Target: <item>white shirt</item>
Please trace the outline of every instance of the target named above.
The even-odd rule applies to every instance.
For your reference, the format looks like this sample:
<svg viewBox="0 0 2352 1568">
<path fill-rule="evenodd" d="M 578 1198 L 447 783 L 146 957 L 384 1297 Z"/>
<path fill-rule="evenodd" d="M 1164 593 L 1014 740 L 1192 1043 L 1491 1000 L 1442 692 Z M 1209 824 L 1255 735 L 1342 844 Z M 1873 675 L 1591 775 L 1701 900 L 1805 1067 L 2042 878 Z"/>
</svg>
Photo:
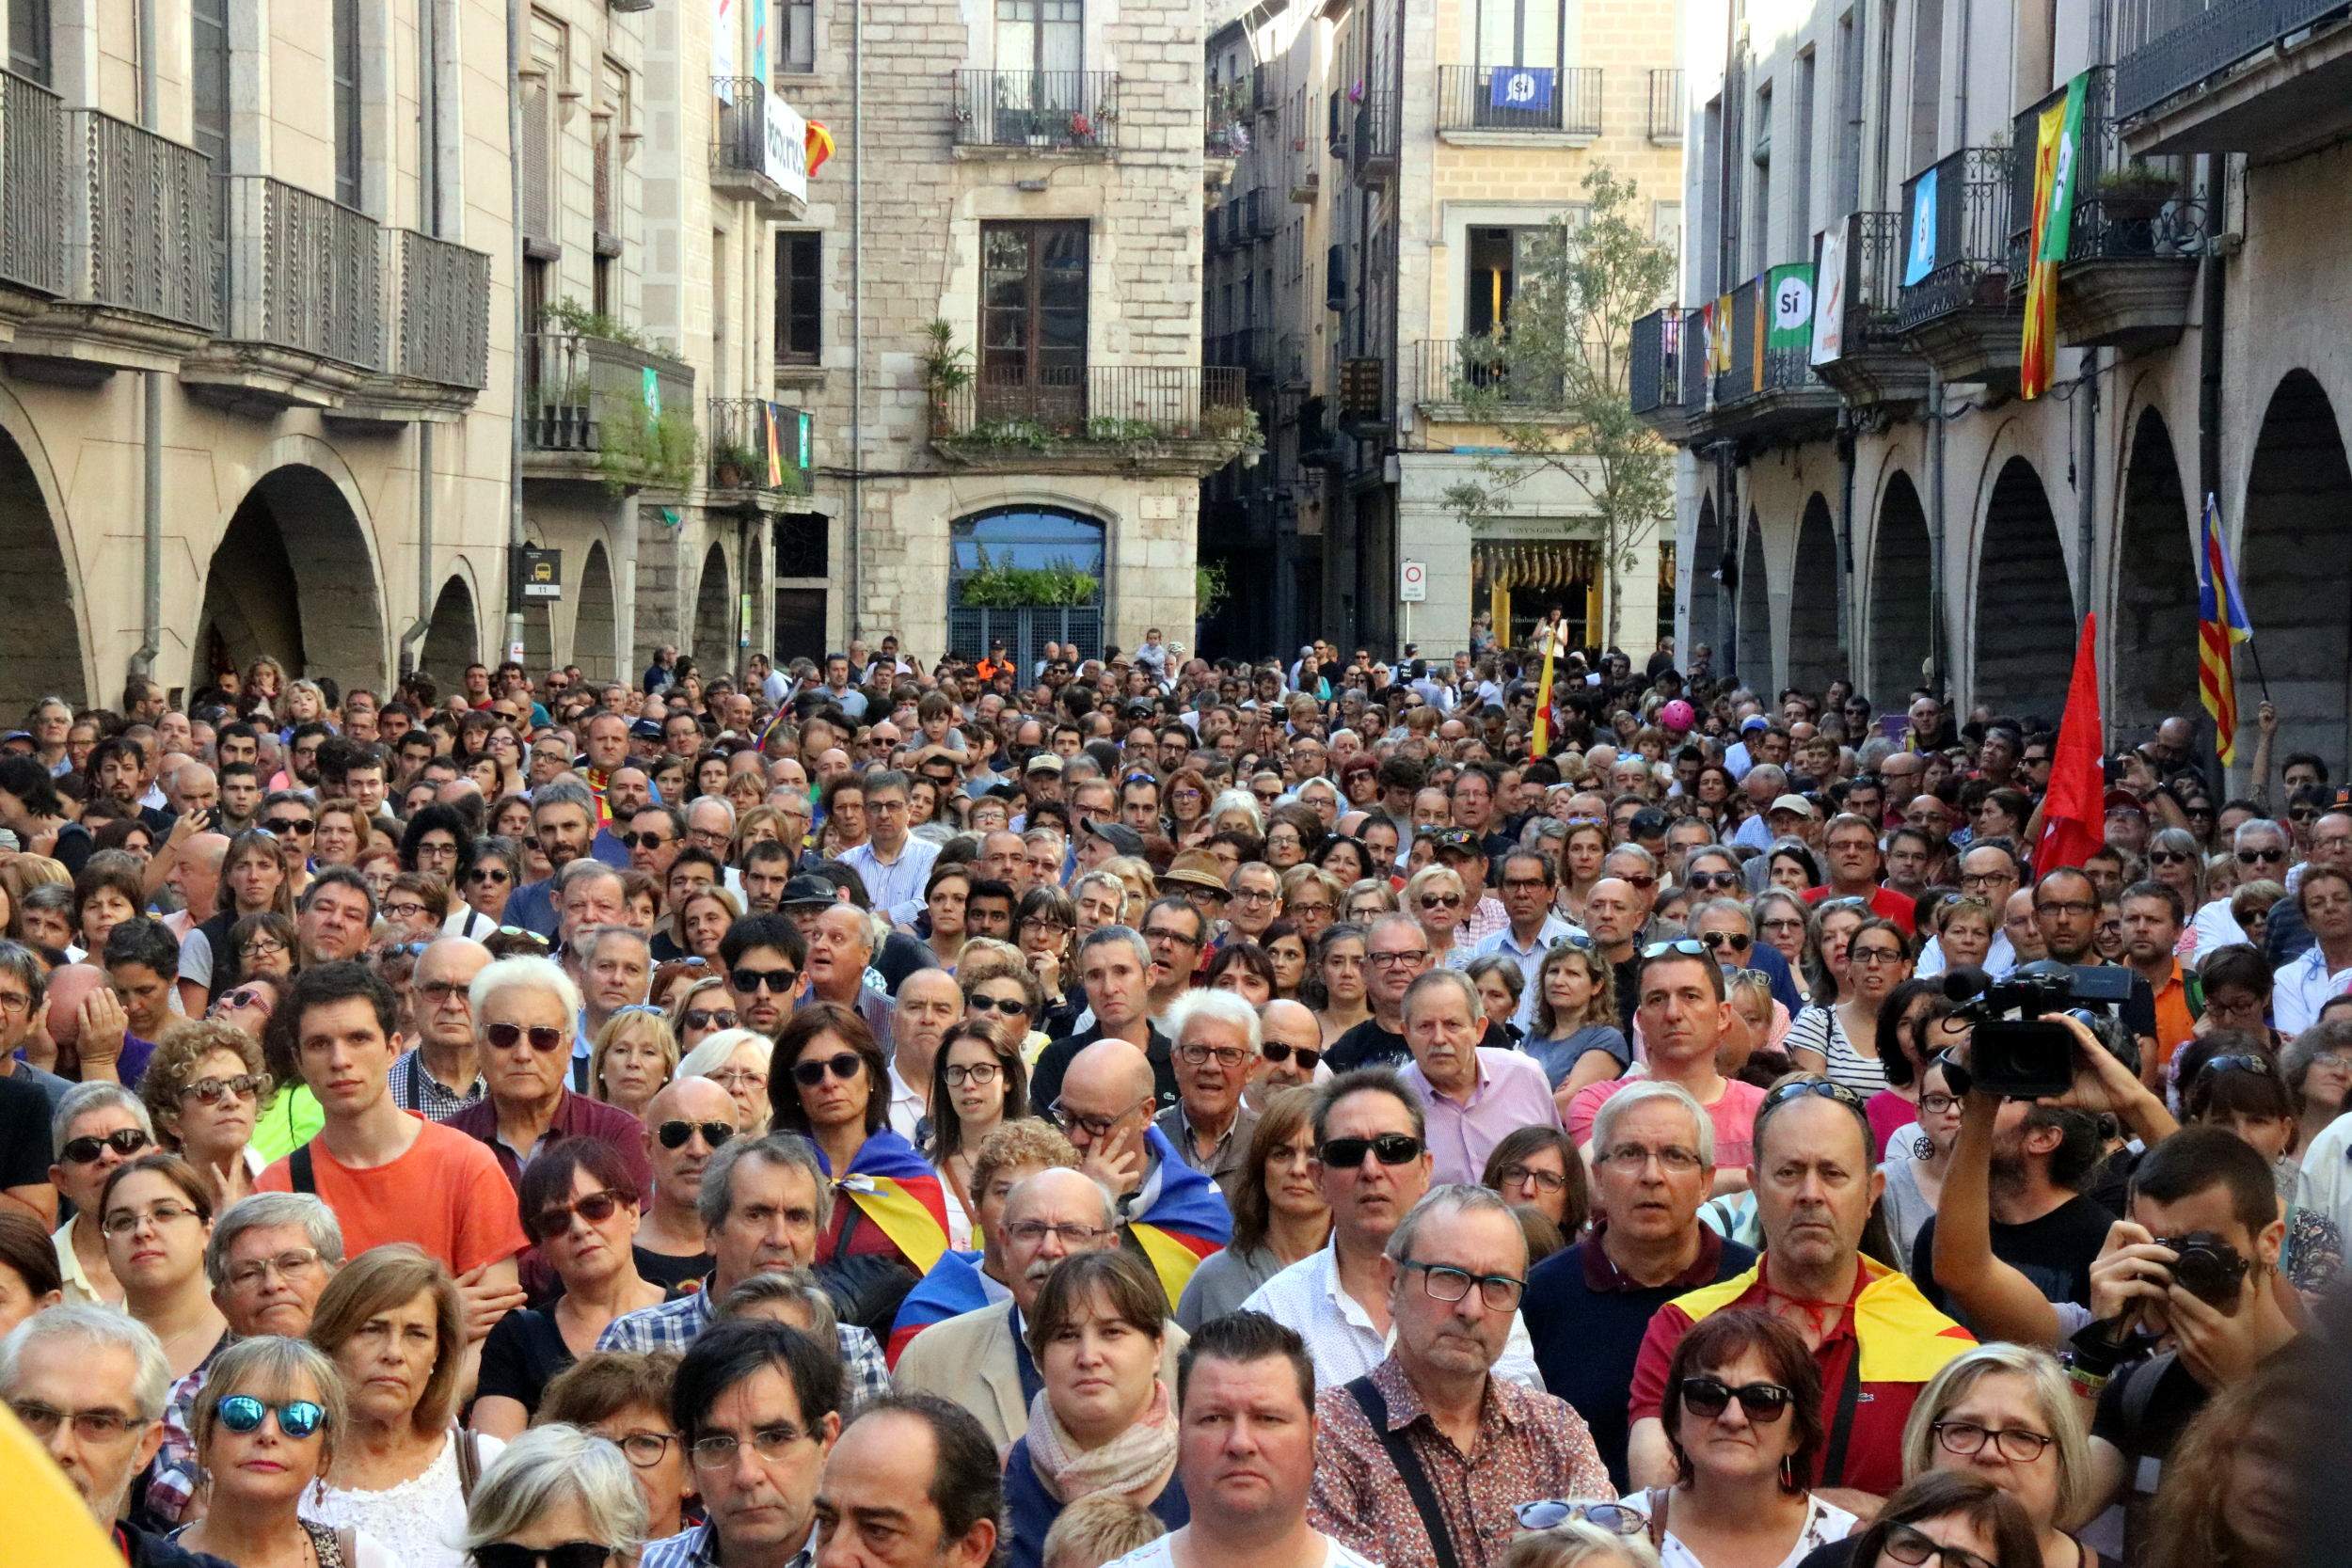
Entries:
<svg viewBox="0 0 2352 1568">
<path fill-rule="evenodd" d="M 1512 958 L 1520 968 L 1522 983 L 1520 1001 L 1512 1020 L 1524 1031 L 1532 1028 L 1539 994 L 1538 973 L 1541 959 L 1553 942 L 1577 928 L 1555 912 L 1549 912 L 1534 942 L 1522 947 L 1516 939 L 1509 924 L 1480 941 L 1471 950 L 1472 958 L 1499 954 Z"/>
<path fill-rule="evenodd" d="M 2275 971 L 2272 1005 L 2273 1022 L 2282 1036 L 2291 1037 L 2303 1031 L 2316 1019 L 2321 1006 L 2330 999 L 2352 990 L 2352 966 L 2329 971 L 2322 948 L 2315 943 L 2307 953 Z"/>
<path fill-rule="evenodd" d="M 1146 1545 L 1112 1561 L 1106 1568 L 1176 1568 L 1170 1535 L 1162 1535 Z M 1322 1568 L 1378 1568 L 1378 1566 L 1327 1535 L 1322 1535 L 1326 1552 L 1322 1560 Z"/>
<path fill-rule="evenodd" d="M 2352 1117 L 2339 1117 L 2315 1138 L 2304 1155 L 2295 1201 L 2296 1206 L 2324 1215 L 2341 1227 L 2352 1219 Z"/>
<path fill-rule="evenodd" d="M 1385 1335 L 1375 1328 L 1359 1304 L 1340 1287 L 1334 1240 L 1312 1255 L 1284 1269 L 1249 1296 L 1243 1308 L 1263 1312 L 1300 1335 L 1314 1364 L 1318 1389 L 1343 1385 L 1370 1372 L 1388 1357 L 1394 1331 Z M 1534 1361 L 1532 1342 L 1520 1313 L 1515 1311 L 1502 1354 L 1491 1370 L 1493 1374 L 1534 1391 L 1545 1391 L 1541 1374 Z"/>
<path fill-rule="evenodd" d="M 925 1103 L 920 1094 L 902 1078 L 894 1060 L 887 1065 L 891 1094 L 888 1116 L 890 1128 L 912 1145 L 921 1146 L 917 1135 L 919 1125 L 927 1114 Z"/>
<path fill-rule="evenodd" d="M 2249 943 L 2249 939 L 2234 917 L 2230 898 L 2213 899 L 2198 910 L 2191 924 L 2196 937 L 2195 951 L 2201 954 L 2224 945 Z"/>
<path fill-rule="evenodd" d="M 1778 1568 L 1791 1568 L 1820 1546 L 1845 1540 L 1861 1523 L 1854 1515 L 1817 1496 L 1809 1496 L 1807 1512 L 1794 1544 Z M 1668 1528 L 1659 1553 L 1662 1568 L 1704 1568 L 1701 1560 Z"/>
<path fill-rule="evenodd" d="M 2006 975 L 2017 966 L 2013 944 L 2003 930 L 1995 929 L 1993 934 L 1983 967 L 1989 975 L 1996 979 Z M 1915 968 L 1915 978 L 1929 978 L 1943 974 L 1948 966 L 1938 937 L 1931 937 L 1922 951 Z"/>
</svg>

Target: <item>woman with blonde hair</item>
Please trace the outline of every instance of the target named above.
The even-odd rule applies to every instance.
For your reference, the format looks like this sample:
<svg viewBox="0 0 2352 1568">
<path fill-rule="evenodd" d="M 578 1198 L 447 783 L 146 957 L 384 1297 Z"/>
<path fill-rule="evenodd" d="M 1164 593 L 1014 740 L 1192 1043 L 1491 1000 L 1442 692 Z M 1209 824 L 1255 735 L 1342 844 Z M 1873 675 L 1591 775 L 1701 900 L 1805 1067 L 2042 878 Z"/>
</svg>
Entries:
<svg viewBox="0 0 2352 1568">
<path fill-rule="evenodd" d="M 1430 946 L 1430 966 L 1466 970 L 1472 958 L 1470 943 L 1458 939 L 1474 904 L 1459 874 L 1448 866 L 1432 864 L 1414 874 L 1406 884 L 1401 900 L 1404 911 L 1419 924 Z"/>
<path fill-rule="evenodd" d="M 679 1061 L 677 1043 L 665 1012 L 655 1006 L 641 1004 L 616 1008 L 593 1041 L 588 1079 L 596 1097 L 643 1119 L 650 1101 L 668 1083 Z"/>
<path fill-rule="evenodd" d="M 1535 1005 L 1528 1039 L 1519 1048 L 1542 1065 L 1563 1116 L 1569 1101 L 1587 1085 L 1619 1077 L 1632 1061 L 1631 1048 L 1618 1024 L 1613 972 L 1588 936 L 1574 931 L 1554 942 L 1538 962 L 1534 978 Z"/>
<path fill-rule="evenodd" d="M 723 1029 L 707 1037 L 679 1061 L 673 1078 L 706 1077 L 724 1087 L 737 1104 L 739 1132 L 755 1136 L 764 1135 L 770 1126 L 769 1084 L 773 1044 L 767 1037 L 748 1028 Z"/>
<path fill-rule="evenodd" d="M 1922 1390 L 1906 1423 L 1903 1438 L 1904 1473 L 1908 1481 L 1938 1470 L 1979 1477 L 2014 1500 L 2023 1510 L 2041 1545 L 2041 1568 L 2097 1568 L 2097 1555 L 2066 1531 L 2065 1526 L 2082 1521 L 2096 1498 L 2093 1465 L 2082 1407 L 2064 1370 L 2047 1352 L 2003 1340 L 1979 1346 L 1946 1364 Z"/>
</svg>

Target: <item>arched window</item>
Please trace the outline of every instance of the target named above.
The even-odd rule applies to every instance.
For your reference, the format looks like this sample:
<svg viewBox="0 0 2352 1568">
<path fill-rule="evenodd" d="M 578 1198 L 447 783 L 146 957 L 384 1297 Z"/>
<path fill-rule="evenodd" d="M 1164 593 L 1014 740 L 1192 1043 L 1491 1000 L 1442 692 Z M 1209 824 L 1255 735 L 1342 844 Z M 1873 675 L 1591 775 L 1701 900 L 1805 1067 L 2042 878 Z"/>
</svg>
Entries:
<svg viewBox="0 0 2352 1568">
<path fill-rule="evenodd" d="M 987 656 L 1001 638 L 1025 681 L 1045 642 L 1078 642 L 1085 657 L 1100 657 L 1103 637 L 1105 526 L 1098 519 L 1054 508 L 1007 507 L 972 515 L 952 523 L 948 594 L 948 635 L 951 653 L 976 658 Z"/>
</svg>

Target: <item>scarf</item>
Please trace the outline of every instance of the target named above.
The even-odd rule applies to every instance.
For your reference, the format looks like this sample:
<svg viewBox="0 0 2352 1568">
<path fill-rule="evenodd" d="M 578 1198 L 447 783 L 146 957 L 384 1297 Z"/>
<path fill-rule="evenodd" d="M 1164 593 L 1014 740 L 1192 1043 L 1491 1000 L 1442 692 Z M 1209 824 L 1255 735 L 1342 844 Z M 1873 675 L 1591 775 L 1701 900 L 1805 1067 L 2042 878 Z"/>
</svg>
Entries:
<svg viewBox="0 0 2352 1568">
<path fill-rule="evenodd" d="M 1032 1466 L 1048 1494 L 1065 1506 L 1098 1492 L 1113 1492 L 1147 1507 L 1164 1489 L 1175 1467 L 1178 1430 L 1175 1413 L 1165 1383 L 1155 1378 L 1152 1398 L 1134 1424 L 1107 1444 L 1083 1452 L 1053 1412 L 1048 1391 L 1041 1389 L 1032 1402 L 1026 1438 Z"/>
</svg>

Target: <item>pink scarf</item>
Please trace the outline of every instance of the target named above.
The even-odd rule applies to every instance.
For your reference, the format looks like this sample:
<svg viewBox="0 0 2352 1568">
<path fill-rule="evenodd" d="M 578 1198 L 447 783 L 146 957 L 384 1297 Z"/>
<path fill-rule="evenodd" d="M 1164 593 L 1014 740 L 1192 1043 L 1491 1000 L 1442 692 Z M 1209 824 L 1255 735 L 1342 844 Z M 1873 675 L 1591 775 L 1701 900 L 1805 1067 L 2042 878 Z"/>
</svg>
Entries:
<svg viewBox="0 0 2352 1568">
<path fill-rule="evenodd" d="M 1167 1386 L 1155 1377 L 1151 1401 L 1125 1432 L 1100 1447 L 1082 1450 L 1054 1413 L 1047 1391 L 1041 1389 L 1032 1402 L 1026 1439 L 1032 1466 L 1047 1492 L 1064 1506 L 1099 1492 L 1115 1492 L 1140 1505 L 1149 1505 L 1165 1488 L 1175 1468 L 1178 1425 Z"/>
</svg>

